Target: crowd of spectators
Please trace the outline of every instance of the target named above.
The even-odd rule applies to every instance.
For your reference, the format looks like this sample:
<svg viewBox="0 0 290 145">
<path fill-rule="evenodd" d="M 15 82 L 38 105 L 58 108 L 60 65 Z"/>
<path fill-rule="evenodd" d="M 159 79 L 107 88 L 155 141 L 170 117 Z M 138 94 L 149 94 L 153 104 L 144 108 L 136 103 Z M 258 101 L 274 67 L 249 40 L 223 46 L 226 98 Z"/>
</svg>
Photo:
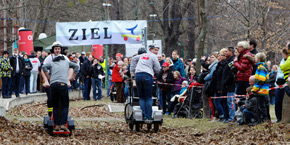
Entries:
<svg viewBox="0 0 290 145">
<path fill-rule="evenodd" d="M 172 97 L 183 92 L 186 85 L 182 87 L 182 84 L 189 84 L 192 82 L 198 82 L 204 85 L 203 90 L 208 99 L 211 112 L 211 118 L 218 118 L 219 121 L 227 123 L 232 122 L 254 125 L 265 121 L 270 120 L 269 109 L 269 105 L 275 105 L 275 111 L 277 122 L 281 121 L 282 115 L 282 103 L 285 92 L 290 94 L 289 88 L 280 88 L 269 91 L 270 88 L 280 85 L 284 85 L 288 80 L 288 76 L 290 67 L 290 59 L 289 55 L 290 51 L 289 44 L 282 50 L 283 58 L 279 65 L 272 64 L 268 60 L 267 62 L 265 53 L 259 53 L 256 48 L 257 44 L 255 40 L 237 42 L 236 48 L 232 47 L 222 48 L 219 52 L 215 52 L 206 55 L 201 58 L 201 73 L 196 73 L 196 59 L 190 58 L 186 61 L 178 55 L 178 51 L 172 51 L 171 56 L 167 57 L 163 54 L 157 56 L 161 69 L 159 73 L 155 74 L 155 78 L 161 83 L 168 83 L 166 84 L 160 84 L 158 94 L 159 105 L 162 109 L 165 115 L 171 115 L 174 111 L 177 101 L 171 101 Z M 102 56 L 98 59 L 83 51 L 80 56 L 78 52 L 69 53 L 67 50 L 66 55 L 71 61 L 76 63 L 81 67 L 75 81 L 71 82 L 73 89 L 83 89 L 83 100 L 91 100 L 90 93 L 92 89 L 93 100 L 103 100 L 102 89 L 104 86 L 104 77 L 107 72 L 108 76 L 108 84 L 106 96 L 112 95 L 112 89 L 116 88 L 116 96 L 115 100 L 119 103 L 124 103 L 129 94 L 128 85 L 128 79 L 130 79 L 130 66 L 132 59 L 131 57 L 124 57 L 119 53 L 105 60 Z M 30 56 L 23 52 L 19 52 L 18 49 L 14 49 L 13 54 L 9 56 L 8 52 L 4 51 L 0 60 L 1 71 L 0 75 L 2 82 L 2 98 L 11 98 L 13 92 L 17 98 L 22 94 L 26 94 L 44 91 L 42 78 L 39 72 L 44 60 L 48 55 L 45 51 L 39 52 L 31 52 Z M 108 63 L 108 69 L 106 69 L 106 63 Z M 242 113 L 243 119 L 239 119 Z"/>
</svg>

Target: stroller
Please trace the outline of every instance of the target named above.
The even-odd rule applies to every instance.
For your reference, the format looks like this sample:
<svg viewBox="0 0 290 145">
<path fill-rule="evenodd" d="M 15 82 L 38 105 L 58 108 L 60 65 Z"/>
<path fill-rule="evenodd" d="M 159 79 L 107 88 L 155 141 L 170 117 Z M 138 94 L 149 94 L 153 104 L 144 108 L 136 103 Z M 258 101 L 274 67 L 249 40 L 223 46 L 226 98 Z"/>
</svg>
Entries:
<svg viewBox="0 0 290 145">
<path fill-rule="evenodd" d="M 153 114 L 152 115 L 153 120 L 149 122 L 147 122 L 144 120 L 143 119 L 142 111 L 139 105 L 139 98 L 137 94 L 137 90 L 134 86 L 133 88 L 133 84 L 131 80 L 128 81 L 129 87 L 128 86 L 129 91 L 129 95 L 125 106 L 124 114 L 126 122 L 127 123 L 128 123 L 130 129 L 133 130 L 135 125 L 135 129 L 136 131 L 140 131 L 140 129 L 142 129 L 143 124 L 147 124 L 147 128 L 148 132 L 152 127 L 153 124 L 153 126 L 154 132 L 158 132 L 160 124 L 161 126 L 163 122 L 163 114 L 161 109 L 160 111 L 157 105 L 157 92 L 158 84 L 156 83 L 153 84 L 153 91 L 152 98 L 153 102 L 152 107 Z"/>
<path fill-rule="evenodd" d="M 184 102 L 179 102 L 176 106 L 175 104 L 174 112 L 174 116 L 176 117 L 195 118 L 202 118 L 203 114 L 202 113 L 201 107 L 202 109 L 202 89 L 201 87 L 202 85 L 196 82 L 191 82 L 187 90 L 187 95 L 183 101 Z"/>
</svg>

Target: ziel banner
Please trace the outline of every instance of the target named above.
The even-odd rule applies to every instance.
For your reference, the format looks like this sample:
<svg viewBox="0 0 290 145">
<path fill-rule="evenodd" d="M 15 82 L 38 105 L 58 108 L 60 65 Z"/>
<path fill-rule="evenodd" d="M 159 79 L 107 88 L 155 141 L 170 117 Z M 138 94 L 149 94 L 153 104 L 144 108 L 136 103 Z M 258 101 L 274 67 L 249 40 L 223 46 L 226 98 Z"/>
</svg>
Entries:
<svg viewBox="0 0 290 145">
<path fill-rule="evenodd" d="M 60 22 L 56 23 L 56 40 L 60 42 L 66 46 L 89 45 L 100 44 L 138 44 L 142 42 L 142 29 L 147 26 L 147 22 L 144 20 L 140 20 L 136 21 L 103 21 L 81 22 Z"/>
</svg>

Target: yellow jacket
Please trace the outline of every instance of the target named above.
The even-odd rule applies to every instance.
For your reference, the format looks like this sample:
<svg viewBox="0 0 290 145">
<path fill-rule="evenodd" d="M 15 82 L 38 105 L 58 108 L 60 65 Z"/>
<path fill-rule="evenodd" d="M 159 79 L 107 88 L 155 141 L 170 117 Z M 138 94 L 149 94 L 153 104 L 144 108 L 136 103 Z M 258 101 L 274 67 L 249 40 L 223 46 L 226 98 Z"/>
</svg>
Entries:
<svg viewBox="0 0 290 145">
<path fill-rule="evenodd" d="M 290 64 L 290 55 L 285 62 L 286 63 L 284 63 L 280 65 L 280 69 L 281 69 L 284 75 L 284 78 L 287 83 L 288 79 L 287 79 L 289 74 Z"/>
<path fill-rule="evenodd" d="M 102 63 L 101 62 L 99 63 L 102 67 L 105 74 L 106 72 L 106 60 L 104 59 Z"/>
</svg>

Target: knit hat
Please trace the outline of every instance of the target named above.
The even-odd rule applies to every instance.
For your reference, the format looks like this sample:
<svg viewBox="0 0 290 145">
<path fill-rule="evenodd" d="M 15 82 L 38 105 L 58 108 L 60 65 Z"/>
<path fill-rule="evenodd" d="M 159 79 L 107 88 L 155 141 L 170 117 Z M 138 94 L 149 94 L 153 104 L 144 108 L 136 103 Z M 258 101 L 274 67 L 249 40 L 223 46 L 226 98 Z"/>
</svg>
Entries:
<svg viewBox="0 0 290 145">
<path fill-rule="evenodd" d="M 9 54 L 9 52 L 7 51 L 3 51 L 3 55 L 6 54 L 10 55 Z"/>
</svg>

